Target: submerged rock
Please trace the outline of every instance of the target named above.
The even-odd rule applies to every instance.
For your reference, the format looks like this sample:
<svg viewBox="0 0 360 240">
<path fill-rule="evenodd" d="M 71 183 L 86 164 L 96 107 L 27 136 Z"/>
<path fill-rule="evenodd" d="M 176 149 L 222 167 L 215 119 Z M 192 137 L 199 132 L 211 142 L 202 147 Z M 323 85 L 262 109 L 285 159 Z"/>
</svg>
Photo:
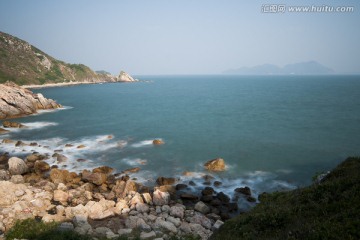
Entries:
<svg viewBox="0 0 360 240">
<path fill-rule="evenodd" d="M 215 158 L 217 159 L 210 160 L 205 163 L 204 166 L 207 170 L 214 171 L 224 171 L 225 169 L 225 163 L 224 159 L 220 158 Z"/>
</svg>

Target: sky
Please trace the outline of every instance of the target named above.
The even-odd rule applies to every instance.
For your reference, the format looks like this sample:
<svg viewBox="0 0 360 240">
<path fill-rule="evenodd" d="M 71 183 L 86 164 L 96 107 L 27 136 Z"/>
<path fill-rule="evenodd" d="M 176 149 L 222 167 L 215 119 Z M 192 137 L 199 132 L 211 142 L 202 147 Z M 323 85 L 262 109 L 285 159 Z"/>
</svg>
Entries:
<svg viewBox="0 0 360 240">
<path fill-rule="evenodd" d="M 336 73 L 360 73 L 360 1 L 328 0 L 309 1 L 279 0 L 150 0 L 0 0 L 0 30 L 20 38 L 58 59 L 70 63 L 82 63 L 95 70 L 105 70 L 117 75 L 121 69 L 136 75 L 176 74 L 218 74 L 229 69 L 267 64 L 284 65 L 298 62 L 315 61 L 333 69 Z M 346 6 L 354 7 L 353 12 L 289 12 L 290 6 L 327 6 L 331 7 Z M 285 12 L 270 12 L 269 4 L 285 6 Z"/>
</svg>

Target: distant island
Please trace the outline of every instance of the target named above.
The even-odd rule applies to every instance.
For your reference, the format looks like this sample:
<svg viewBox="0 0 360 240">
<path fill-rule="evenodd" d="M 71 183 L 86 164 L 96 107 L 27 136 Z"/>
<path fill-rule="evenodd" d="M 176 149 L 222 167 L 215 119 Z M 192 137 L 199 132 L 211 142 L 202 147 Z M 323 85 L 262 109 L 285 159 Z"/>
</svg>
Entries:
<svg viewBox="0 0 360 240">
<path fill-rule="evenodd" d="M 252 67 L 243 67 L 236 69 L 230 69 L 223 72 L 225 74 L 248 75 L 306 75 L 316 75 L 333 74 L 334 70 L 323 65 L 315 61 L 310 61 L 306 62 L 303 62 L 285 65 L 284 67 L 280 67 L 276 65 L 271 64 L 267 64 L 259 65 Z"/>
<path fill-rule="evenodd" d="M 55 84 L 64 85 L 68 84 L 85 83 L 118 82 L 132 82 L 136 80 L 122 70 L 118 76 L 113 76 L 108 72 L 103 70 L 95 72 L 87 66 L 83 64 L 70 64 L 56 59 L 45 53 L 39 49 L 31 45 L 27 42 L 18 38 L 3 32 L 0 32 L 0 83 L 4 83 L 7 81 L 11 81 L 19 85 L 44 85 L 44 84 L 52 86 Z"/>
</svg>

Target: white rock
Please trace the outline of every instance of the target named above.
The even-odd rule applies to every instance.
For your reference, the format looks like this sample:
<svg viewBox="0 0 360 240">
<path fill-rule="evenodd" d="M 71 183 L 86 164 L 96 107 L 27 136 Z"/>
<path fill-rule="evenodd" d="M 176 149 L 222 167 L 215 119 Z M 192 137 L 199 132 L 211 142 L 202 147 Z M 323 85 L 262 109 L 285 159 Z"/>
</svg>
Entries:
<svg viewBox="0 0 360 240">
<path fill-rule="evenodd" d="M 114 211 L 113 211 L 115 203 L 114 201 L 110 201 L 103 199 L 102 198 L 99 202 L 95 202 L 91 201 L 88 202 L 85 207 L 88 209 L 89 217 L 89 218 L 94 219 L 103 219 L 112 216 L 114 216 Z"/>
<path fill-rule="evenodd" d="M 121 71 L 118 77 L 118 81 L 129 82 L 133 82 L 136 80 L 133 78 L 127 73 L 123 71 Z"/>
<path fill-rule="evenodd" d="M 143 199 L 144 197 L 145 203 L 152 205 L 153 204 L 151 196 L 149 193 L 143 193 L 142 195 Z"/>
<path fill-rule="evenodd" d="M 57 188 L 58 190 L 67 191 L 67 188 L 65 184 L 61 183 L 59 183 Z"/>
<path fill-rule="evenodd" d="M 170 194 L 167 192 L 162 192 L 158 189 L 154 191 L 153 196 L 153 203 L 158 206 L 166 205 L 169 204 L 170 198 Z"/>
<path fill-rule="evenodd" d="M 217 220 L 212 227 L 212 231 L 215 231 L 219 229 L 219 228 L 225 223 L 220 220 Z"/>
<path fill-rule="evenodd" d="M 22 159 L 16 157 L 12 157 L 8 160 L 9 170 L 10 174 L 15 175 L 20 175 L 26 173 L 28 170 L 28 168 L 26 164 Z"/>
</svg>

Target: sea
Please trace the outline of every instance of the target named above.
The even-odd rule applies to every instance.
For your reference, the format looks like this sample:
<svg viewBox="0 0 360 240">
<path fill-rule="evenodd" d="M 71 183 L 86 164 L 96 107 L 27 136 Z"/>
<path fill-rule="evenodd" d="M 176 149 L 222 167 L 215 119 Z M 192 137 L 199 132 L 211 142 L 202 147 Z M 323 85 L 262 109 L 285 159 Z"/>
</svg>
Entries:
<svg viewBox="0 0 360 240">
<path fill-rule="evenodd" d="M 263 192 L 282 191 L 310 185 L 314 175 L 329 171 L 348 157 L 360 155 L 360 76 L 239 76 L 217 75 L 181 75 L 177 76 L 135 76 L 142 81 L 134 83 L 112 83 L 36 89 L 34 91 L 54 100 L 63 105 L 63 109 L 52 111 L 42 111 L 35 115 L 14 120 L 22 123 L 29 127 L 25 129 L 12 129 L 9 134 L 0 136 L 1 139 L 8 138 L 29 142 L 37 142 L 40 146 L 14 147 L 14 144 L 0 144 L 1 152 L 7 151 L 12 155 L 25 155 L 34 151 L 50 155 L 48 161 L 62 168 L 77 172 L 103 165 L 112 167 L 119 173 L 129 168 L 140 167 L 140 171 L 129 176 L 146 185 L 153 185 L 157 177 L 175 177 L 180 182 L 187 183 L 192 180 L 197 184 L 194 189 L 204 187 L 204 175 L 210 175 L 223 184 L 214 189 L 232 195 L 235 188 L 249 186 L 255 196 Z M 226 171 L 215 173 L 206 171 L 203 165 L 206 161 L 220 157 L 226 161 Z M 55 150 L 63 150 L 62 154 L 69 158 L 66 162 L 59 164 L 51 156 Z M 166 144 L 156 146 L 151 143 L 155 139 L 162 139 Z"/>
</svg>

